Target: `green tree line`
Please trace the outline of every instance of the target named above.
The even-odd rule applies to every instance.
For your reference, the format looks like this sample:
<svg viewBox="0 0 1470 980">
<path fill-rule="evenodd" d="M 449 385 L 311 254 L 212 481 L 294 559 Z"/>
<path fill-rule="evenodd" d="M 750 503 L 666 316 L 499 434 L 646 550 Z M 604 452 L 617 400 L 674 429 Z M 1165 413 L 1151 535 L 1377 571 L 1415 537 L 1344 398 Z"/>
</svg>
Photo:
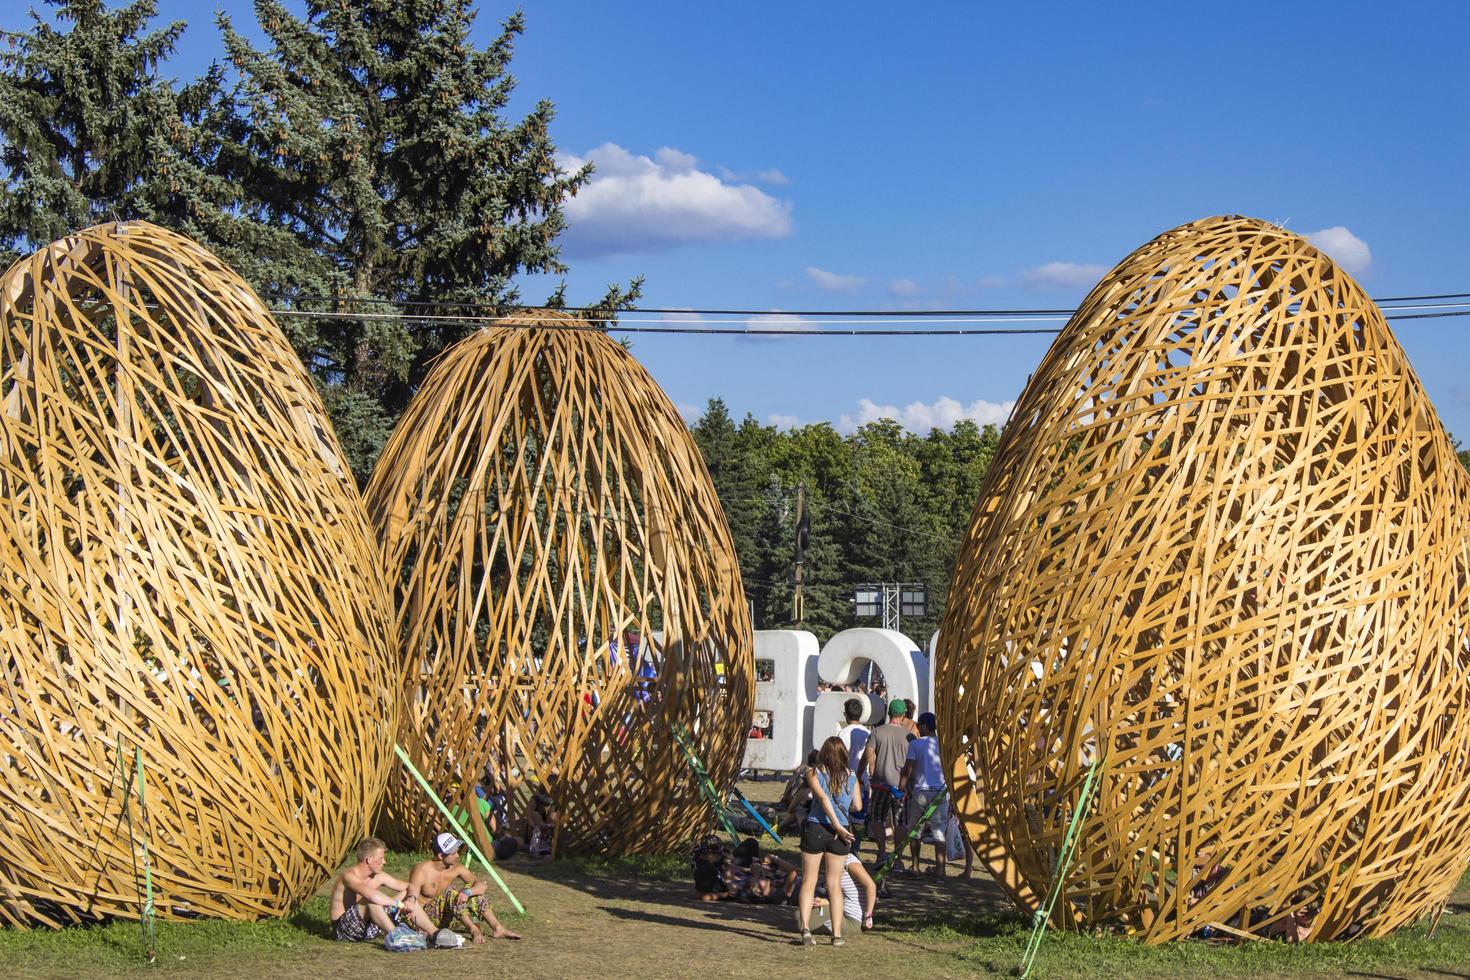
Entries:
<svg viewBox="0 0 1470 980">
<path fill-rule="evenodd" d="M 49 0 L 49 16 L 33 10 L 30 30 L 0 36 L 0 262 L 9 262 L 82 227 L 108 220 L 146 219 L 190 236 L 237 269 L 271 306 L 330 311 L 331 315 L 278 318 L 319 386 L 354 471 L 364 482 L 389 432 L 435 356 L 479 325 L 452 318 L 470 301 L 494 315 L 522 302 L 513 278 L 522 273 L 564 274 L 557 238 L 565 227 L 563 204 L 590 179 L 590 166 L 569 174 L 558 169 L 549 128 L 555 109 L 544 99 L 519 121 L 503 117 L 516 81 L 507 69 L 524 19 L 513 14 L 489 44 L 479 48 L 469 36 L 477 13 L 471 0 L 305 0 L 302 18 L 278 0 L 255 0 L 252 13 L 267 44 L 256 48 L 223 13 L 216 18 L 226 60 L 182 84 L 166 72 L 186 24 L 155 26 L 156 0 L 110 6 L 102 0 Z M 638 280 L 587 304 L 598 319 L 631 303 L 640 292 Z M 558 287 L 542 305 L 564 306 L 564 290 Z M 405 319 L 404 313 L 451 319 Z"/>
<path fill-rule="evenodd" d="M 327 311 L 330 316 L 282 316 L 279 320 L 318 385 L 354 471 L 364 483 L 384 442 L 433 358 L 479 325 L 456 317 L 468 301 L 494 315 L 523 302 L 514 280 L 523 273 L 563 274 L 558 239 L 565 226 L 563 206 L 590 179 L 591 170 L 560 171 L 550 131 L 555 108 L 543 99 L 523 119 L 504 118 L 515 81 L 508 68 L 524 19 L 512 14 L 484 47 L 470 38 L 477 11 L 471 0 L 303 0 L 300 17 L 279 0 L 255 0 L 252 13 L 265 43 L 257 48 L 222 14 L 214 22 L 226 57 L 197 78 L 179 81 L 167 71 L 186 24 L 155 25 L 156 1 L 49 0 L 25 31 L 0 35 L 0 264 L 83 227 L 106 220 L 147 219 L 191 236 L 237 268 L 272 307 Z M 782 431 L 747 418 L 737 423 L 717 399 L 693 427 L 730 522 L 745 584 L 760 629 L 791 626 L 797 490 L 804 490 L 812 535 L 804 556 L 806 626 L 822 638 L 854 624 L 853 587 L 866 581 L 924 582 L 931 598 L 929 615 L 902 624 L 909 636 L 924 643 L 942 613 L 950 572 L 999 434 L 967 422 L 920 437 L 885 419 L 843 437 L 826 423 Z M 605 319 L 636 301 L 642 283 L 635 279 L 586 305 Z M 566 304 L 559 287 L 542 303 Z"/>
<path fill-rule="evenodd" d="M 811 534 L 804 552 L 804 627 L 823 640 L 850 626 L 881 626 L 879 620 L 855 618 L 854 587 L 865 582 L 921 582 L 929 588 L 928 614 L 902 620 L 901 630 L 916 642 L 926 643 L 942 617 L 951 571 L 1000 435 L 996 427 L 962 420 L 949 432 L 937 428 L 920 437 L 887 419 L 867 424 L 845 437 L 825 422 L 783 431 L 747 416 L 737 424 L 721 399 L 713 399 L 691 430 L 704 456 L 728 520 L 745 587 L 759 629 L 792 628 L 798 489 L 802 490 Z"/>
</svg>

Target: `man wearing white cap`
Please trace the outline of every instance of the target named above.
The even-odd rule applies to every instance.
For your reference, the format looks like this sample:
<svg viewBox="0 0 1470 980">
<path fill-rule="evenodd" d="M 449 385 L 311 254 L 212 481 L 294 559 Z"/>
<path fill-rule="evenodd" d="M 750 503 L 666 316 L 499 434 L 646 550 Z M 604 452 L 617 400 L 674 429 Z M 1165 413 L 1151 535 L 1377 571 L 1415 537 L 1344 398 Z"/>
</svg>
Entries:
<svg viewBox="0 0 1470 980">
<path fill-rule="evenodd" d="M 448 832 L 437 834 L 434 844 L 435 858 L 420 863 L 412 869 L 409 884 L 410 893 L 417 896 L 425 912 L 441 931 L 448 930 L 456 919 L 468 928 L 473 942 L 482 943 L 486 938 L 474 920 L 481 918 L 492 927 L 492 938 L 518 939 L 522 937 L 507 929 L 499 922 L 484 895 L 487 887 L 485 882 L 477 879 L 461 861 L 459 852 L 464 843 Z"/>
</svg>

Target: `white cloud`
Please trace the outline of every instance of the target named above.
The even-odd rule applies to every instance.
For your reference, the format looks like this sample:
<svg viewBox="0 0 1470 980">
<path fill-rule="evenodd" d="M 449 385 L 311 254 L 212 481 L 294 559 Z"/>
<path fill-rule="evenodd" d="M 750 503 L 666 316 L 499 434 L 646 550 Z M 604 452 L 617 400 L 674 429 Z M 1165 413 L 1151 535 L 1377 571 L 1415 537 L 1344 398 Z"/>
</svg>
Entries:
<svg viewBox="0 0 1470 980">
<path fill-rule="evenodd" d="M 672 173 L 686 173 L 696 169 L 698 161 L 696 157 L 671 147 L 663 147 L 655 152 L 655 161 L 657 165 Z M 606 144 L 612 146 L 616 144 Z"/>
<path fill-rule="evenodd" d="M 692 426 L 703 416 L 704 410 L 699 406 L 691 404 L 681 403 L 676 403 L 675 408 L 687 425 Z"/>
<path fill-rule="evenodd" d="M 746 183 L 754 181 L 774 186 L 787 186 L 791 183 L 790 178 L 777 168 L 767 168 L 748 173 L 737 172 L 723 166 L 718 166 L 718 171 L 722 180 L 734 183 Z"/>
<path fill-rule="evenodd" d="M 1049 290 L 1089 288 L 1096 284 L 1107 271 L 1107 267 L 1100 265 L 1058 261 L 1054 261 L 1024 271 L 1020 277 L 1021 284 L 1027 288 L 1035 290 Z"/>
<path fill-rule="evenodd" d="M 821 330 L 820 326 L 793 314 L 783 313 L 777 310 L 769 313 L 753 316 L 746 321 L 745 326 L 753 330 L 778 330 L 798 332 L 817 332 Z M 760 335 L 743 335 L 737 339 L 750 343 L 777 342 L 791 338 L 780 334 L 762 334 Z"/>
<path fill-rule="evenodd" d="M 864 277 L 835 273 L 812 266 L 805 267 L 806 274 L 819 288 L 830 291 L 851 291 L 861 287 L 867 281 Z"/>
<path fill-rule="evenodd" d="M 1368 244 L 1343 226 L 1335 226 L 1321 230 L 1307 233 L 1306 237 L 1319 249 L 1327 254 L 1340 266 L 1351 275 L 1358 277 L 1364 276 L 1370 271 L 1372 263 L 1372 255 Z"/>
<path fill-rule="evenodd" d="M 867 398 L 859 399 L 857 415 L 842 414 L 836 429 L 844 433 L 851 433 L 862 425 L 887 418 L 896 420 L 910 431 L 923 435 L 935 428 L 949 430 L 960 419 L 971 419 L 981 426 L 988 424 L 1003 425 L 1010 416 L 1015 401 L 999 403 L 978 399 L 966 405 L 948 396 L 942 396 L 930 404 L 917 401 L 901 408 L 895 405 L 880 405 Z"/>
<path fill-rule="evenodd" d="M 767 423 L 776 427 L 782 430 L 787 430 L 796 428 L 800 426 L 800 420 L 797 416 L 777 413 L 772 413 L 767 416 Z"/>
<path fill-rule="evenodd" d="M 988 275 L 971 278 L 962 278 L 951 274 L 931 282 L 921 282 L 912 278 L 902 277 L 889 279 L 885 285 L 889 295 L 901 301 L 899 308 L 917 310 L 950 308 L 958 304 L 969 302 L 983 293 L 1007 285 L 1003 277 Z"/>
<path fill-rule="evenodd" d="M 615 143 L 606 143 L 581 156 L 562 155 L 557 165 L 571 172 L 590 160 L 595 164 L 594 176 L 565 206 L 568 228 L 563 238 L 568 255 L 590 255 L 661 250 L 692 244 L 784 238 L 792 234 L 791 203 L 774 197 L 747 183 L 735 183 L 700 168 L 698 158 L 672 147 L 662 147 L 651 157 L 633 154 Z"/>
</svg>

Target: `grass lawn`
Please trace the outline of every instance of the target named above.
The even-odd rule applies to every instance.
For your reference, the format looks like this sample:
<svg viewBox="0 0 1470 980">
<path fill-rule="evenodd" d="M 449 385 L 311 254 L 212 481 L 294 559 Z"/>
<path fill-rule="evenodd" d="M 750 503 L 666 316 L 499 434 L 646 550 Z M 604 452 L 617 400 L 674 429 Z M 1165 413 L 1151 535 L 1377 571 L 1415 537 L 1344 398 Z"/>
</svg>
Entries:
<svg viewBox="0 0 1470 980">
<path fill-rule="evenodd" d="M 289 920 L 263 923 L 159 923 L 157 965 L 143 964 L 140 927 L 135 923 L 58 931 L 0 931 L 0 961 L 7 977 L 138 976 L 145 975 L 270 978 L 357 976 L 371 978 L 446 971 L 451 975 L 546 977 L 638 977 L 831 975 L 851 971 L 862 976 L 967 977 L 1006 975 L 1020 961 L 1027 931 L 990 881 L 893 878 L 894 900 L 879 902 L 876 931 L 851 940 L 845 949 L 795 947 L 792 912 L 784 907 L 694 903 L 683 856 L 625 860 L 593 859 L 536 864 L 517 857 L 499 869 L 530 913 L 518 918 L 501 898 L 495 907 L 506 923 L 526 936 L 522 942 L 493 941 L 483 946 L 396 956 L 375 945 L 350 946 L 329 941 L 325 889 Z M 1242 976 L 1470 977 L 1470 879 L 1468 874 L 1432 940 L 1420 926 L 1385 940 L 1303 946 L 1263 943 L 1224 947 L 1191 941 L 1153 949 L 1127 940 L 1047 933 L 1035 975 L 1049 977 L 1238 977 Z M 415 855 L 391 855 L 389 868 L 404 877 Z"/>
</svg>

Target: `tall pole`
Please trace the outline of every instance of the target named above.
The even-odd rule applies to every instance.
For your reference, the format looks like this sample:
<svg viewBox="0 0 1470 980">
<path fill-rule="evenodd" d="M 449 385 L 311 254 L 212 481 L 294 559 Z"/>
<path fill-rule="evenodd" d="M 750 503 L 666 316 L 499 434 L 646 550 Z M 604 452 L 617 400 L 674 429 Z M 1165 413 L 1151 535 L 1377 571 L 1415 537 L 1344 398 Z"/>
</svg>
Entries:
<svg viewBox="0 0 1470 980">
<path fill-rule="evenodd" d="M 807 527 L 805 504 L 804 485 L 798 485 L 797 492 L 796 519 L 796 544 L 794 570 L 793 619 L 797 630 L 804 629 L 804 597 L 803 593 L 805 536 Z"/>
</svg>

